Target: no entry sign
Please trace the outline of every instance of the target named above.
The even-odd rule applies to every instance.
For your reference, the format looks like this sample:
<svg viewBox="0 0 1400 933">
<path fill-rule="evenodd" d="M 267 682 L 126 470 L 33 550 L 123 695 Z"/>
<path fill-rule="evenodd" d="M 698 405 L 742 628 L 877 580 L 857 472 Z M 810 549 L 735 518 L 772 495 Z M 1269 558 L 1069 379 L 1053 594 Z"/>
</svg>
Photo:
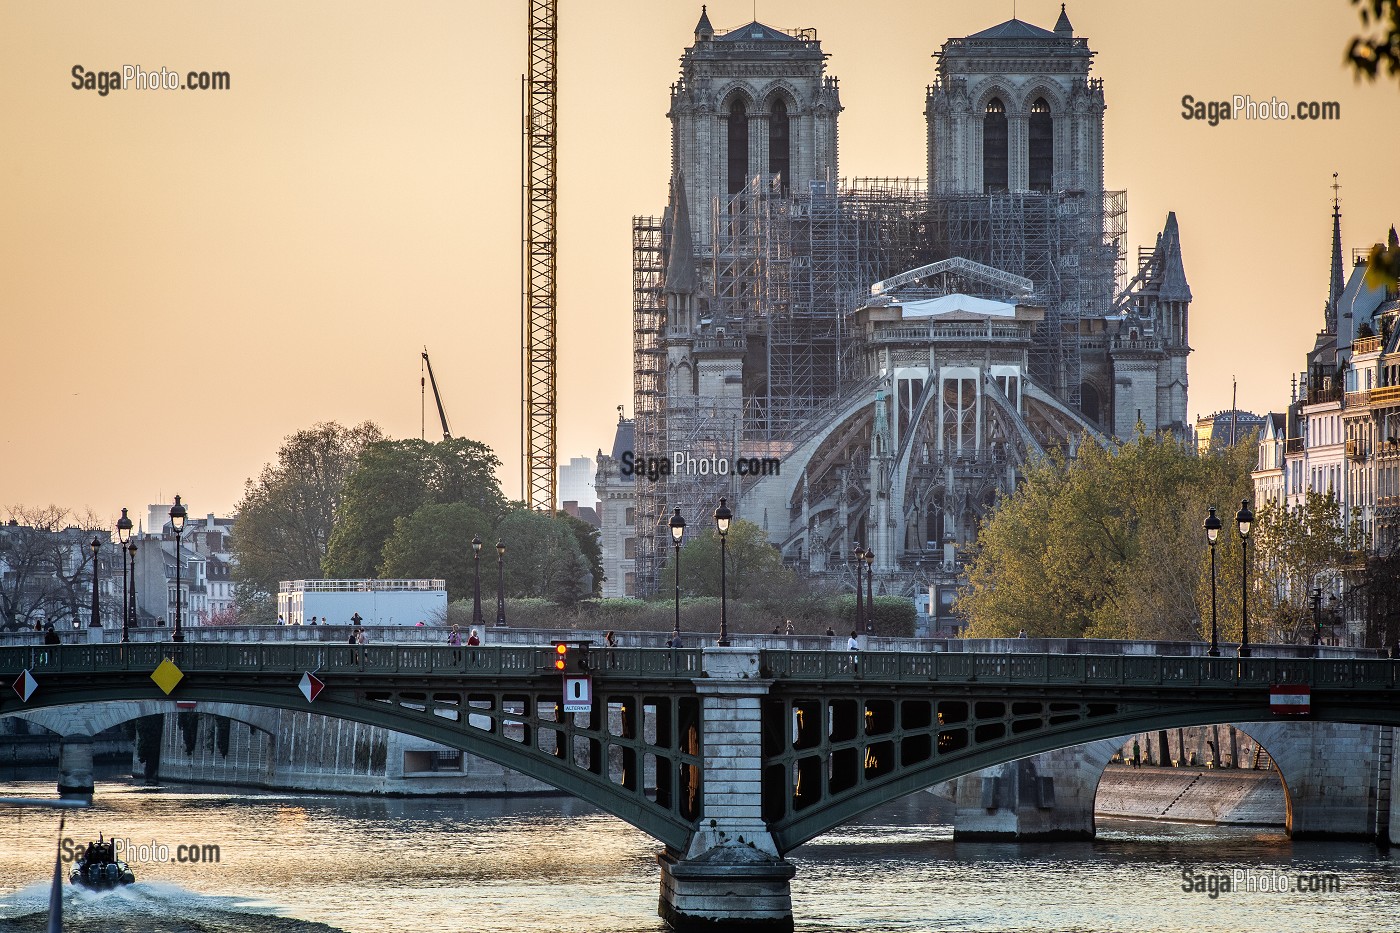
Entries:
<svg viewBox="0 0 1400 933">
<path fill-rule="evenodd" d="M 1276 715 L 1307 716 L 1310 712 L 1310 685 L 1275 685 L 1270 687 L 1270 699 L 1271 711 Z"/>
</svg>

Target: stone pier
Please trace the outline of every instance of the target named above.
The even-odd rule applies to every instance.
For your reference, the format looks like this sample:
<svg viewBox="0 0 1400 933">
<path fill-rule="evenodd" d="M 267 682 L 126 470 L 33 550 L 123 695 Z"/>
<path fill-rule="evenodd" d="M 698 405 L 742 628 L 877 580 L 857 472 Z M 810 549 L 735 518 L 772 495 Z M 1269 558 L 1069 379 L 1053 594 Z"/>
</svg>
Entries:
<svg viewBox="0 0 1400 933">
<path fill-rule="evenodd" d="M 704 771 L 701 820 L 684 853 L 668 851 L 658 857 L 661 869 L 660 916 L 681 933 L 698 930 L 792 931 L 793 917 L 789 883 L 796 869 L 781 857 L 761 815 L 761 703 L 772 682 L 759 677 L 758 650 L 749 648 L 715 648 L 704 650 L 703 677 L 694 681 L 702 703 Z"/>
<path fill-rule="evenodd" d="M 94 791 L 93 762 L 93 739 L 85 735 L 64 735 L 60 743 L 58 790 L 62 798 L 92 798 Z"/>
</svg>

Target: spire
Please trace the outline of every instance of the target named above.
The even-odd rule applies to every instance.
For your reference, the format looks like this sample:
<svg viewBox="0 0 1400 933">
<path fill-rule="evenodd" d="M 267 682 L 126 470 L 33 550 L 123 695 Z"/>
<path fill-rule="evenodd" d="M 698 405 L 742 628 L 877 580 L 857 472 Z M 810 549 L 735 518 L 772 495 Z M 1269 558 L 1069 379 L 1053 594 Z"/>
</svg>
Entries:
<svg viewBox="0 0 1400 933">
<path fill-rule="evenodd" d="M 697 42 L 713 40 L 714 35 L 714 30 L 707 16 L 707 7 L 702 4 L 702 13 L 695 29 L 694 35 Z"/>
<path fill-rule="evenodd" d="M 1340 223 L 1340 208 L 1338 175 L 1334 171 L 1333 178 L 1334 201 L 1333 210 L 1333 237 L 1328 302 L 1325 317 L 1326 330 L 1330 333 L 1336 333 L 1337 321 L 1344 285 Z"/>
<path fill-rule="evenodd" d="M 1065 4 L 1062 2 L 1060 15 L 1054 28 L 1054 32 L 1057 36 L 1070 39 L 1073 35 L 1073 28 L 1068 18 L 1065 8 Z"/>
<path fill-rule="evenodd" d="M 691 294 L 696 291 L 697 285 L 692 234 L 683 178 L 678 175 L 672 180 L 672 228 L 665 282 L 665 293 L 670 294 Z"/>
<path fill-rule="evenodd" d="M 1185 275 L 1177 220 L 1174 212 L 1169 212 L 1164 228 L 1158 240 L 1158 249 L 1161 253 L 1162 278 L 1158 296 L 1164 300 L 1183 301 L 1192 301 L 1192 296 Z"/>
</svg>

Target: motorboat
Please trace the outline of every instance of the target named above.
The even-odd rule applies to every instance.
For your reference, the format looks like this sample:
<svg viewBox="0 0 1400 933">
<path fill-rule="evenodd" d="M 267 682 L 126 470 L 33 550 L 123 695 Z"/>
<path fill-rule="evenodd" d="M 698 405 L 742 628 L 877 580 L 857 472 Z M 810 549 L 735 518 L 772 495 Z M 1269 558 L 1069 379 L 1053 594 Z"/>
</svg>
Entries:
<svg viewBox="0 0 1400 933">
<path fill-rule="evenodd" d="M 81 852 L 69 876 L 70 883 L 94 890 L 108 890 L 135 882 L 134 874 L 126 863 L 116 857 L 114 842 L 105 840 L 100 836 L 98 841 L 92 842 Z"/>
</svg>

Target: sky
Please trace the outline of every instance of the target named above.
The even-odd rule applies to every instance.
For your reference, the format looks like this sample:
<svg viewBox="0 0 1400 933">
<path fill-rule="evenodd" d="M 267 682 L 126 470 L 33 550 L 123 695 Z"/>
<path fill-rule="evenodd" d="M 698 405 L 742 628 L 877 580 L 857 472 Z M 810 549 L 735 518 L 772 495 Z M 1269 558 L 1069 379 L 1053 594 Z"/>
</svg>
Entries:
<svg viewBox="0 0 1400 933">
<path fill-rule="evenodd" d="M 420 404 L 420 352 L 427 346 L 454 434 L 486 442 L 500 455 L 503 491 L 520 497 L 520 80 L 526 64 L 527 0 L 445 0 L 441 2 L 7 3 L 0 12 L 0 506 L 56 505 L 109 517 L 181 494 L 194 515 L 231 513 L 243 490 L 289 434 L 321 421 L 375 422 L 391 437 L 437 436 L 434 403 Z M 1071 0 L 1067 14 L 1097 54 L 1093 73 L 1105 81 L 1105 185 L 1128 191 L 1130 255 L 1151 242 L 1170 209 L 1178 216 L 1192 303 L 1189 415 L 1230 407 L 1232 377 L 1244 410 L 1280 410 L 1323 317 L 1331 234 L 1332 172 L 1340 174 L 1344 254 L 1377 241 L 1400 216 L 1395 169 L 1400 143 L 1400 83 L 1356 83 L 1342 55 L 1361 25 L 1349 0 L 1186 0 L 1164 3 Z M 699 15 L 699 4 L 652 0 L 562 0 L 559 19 L 558 430 L 560 462 L 610 446 L 619 403 L 631 414 L 630 218 L 663 210 L 669 169 L 668 93 Z M 708 5 L 715 28 L 736 28 L 755 18 L 779 28 L 814 27 L 841 84 L 840 161 L 843 176 L 923 176 L 926 165 L 924 97 L 941 43 L 1011 18 L 1013 1 L 719 0 Z M 1338 101 L 1338 121 L 1206 122 L 1182 119 L 1184 94 L 1203 100 Z M 227 91 L 74 89 L 73 69 L 120 72 L 127 64 L 143 70 L 229 72 Z M 1059 2 L 1016 0 L 1018 18 L 1051 29 Z"/>
</svg>

